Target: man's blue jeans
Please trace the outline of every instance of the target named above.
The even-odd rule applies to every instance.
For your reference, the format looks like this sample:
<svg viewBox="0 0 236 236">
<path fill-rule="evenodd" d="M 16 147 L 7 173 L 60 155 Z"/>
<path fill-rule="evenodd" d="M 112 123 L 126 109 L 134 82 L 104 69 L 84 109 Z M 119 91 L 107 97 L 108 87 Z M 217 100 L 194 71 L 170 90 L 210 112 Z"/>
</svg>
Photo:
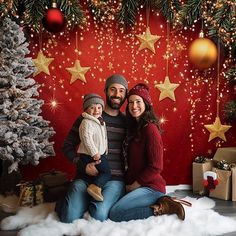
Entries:
<svg viewBox="0 0 236 236">
<path fill-rule="evenodd" d="M 123 197 L 111 208 L 110 213 L 110 219 L 117 222 L 149 218 L 147 217 L 153 216 L 153 210 L 150 206 L 156 203 L 157 199 L 164 195 L 165 194 L 147 187 L 141 187 L 127 194 Z"/>
<path fill-rule="evenodd" d="M 88 183 L 80 179 L 77 179 L 71 184 L 65 197 L 57 202 L 55 210 L 57 213 L 61 221 L 65 223 L 70 223 L 77 219 L 81 219 L 86 211 L 89 211 L 90 215 L 94 218 L 98 220 L 103 221 L 107 219 L 109 214 L 110 209 L 125 193 L 125 184 L 121 181 L 109 181 L 104 185 L 102 193 L 105 199 L 101 202 L 94 201 L 87 192 Z"/>
</svg>

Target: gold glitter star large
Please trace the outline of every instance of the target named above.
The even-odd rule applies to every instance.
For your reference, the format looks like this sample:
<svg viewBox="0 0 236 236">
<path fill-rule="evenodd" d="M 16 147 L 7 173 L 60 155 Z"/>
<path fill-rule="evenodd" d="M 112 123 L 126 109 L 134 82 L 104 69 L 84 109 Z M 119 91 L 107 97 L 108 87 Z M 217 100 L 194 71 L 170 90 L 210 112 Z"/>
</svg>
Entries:
<svg viewBox="0 0 236 236">
<path fill-rule="evenodd" d="M 90 68 L 91 67 L 81 67 L 80 62 L 79 60 L 76 60 L 74 66 L 69 68 L 66 68 L 66 70 L 67 70 L 71 73 L 71 77 L 70 84 L 74 83 L 77 79 L 81 80 L 81 81 L 86 83 L 85 74 Z"/>
<path fill-rule="evenodd" d="M 156 83 L 155 88 L 158 88 L 161 92 L 159 97 L 159 101 L 164 100 L 162 99 L 168 98 L 173 99 L 171 100 L 175 101 L 175 96 L 174 92 L 177 87 L 180 85 L 178 84 L 171 83 L 168 76 L 166 76 L 164 82 L 165 83 L 157 84 Z"/>
<path fill-rule="evenodd" d="M 222 125 L 219 117 L 216 117 L 215 122 L 213 124 L 205 125 L 204 126 L 210 133 L 210 135 L 208 141 L 209 142 L 213 139 L 218 137 L 223 140 L 226 141 L 225 132 L 226 132 L 233 126 L 227 125 Z"/>
<path fill-rule="evenodd" d="M 147 27 L 145 34 L 136 35 L 136 36 L 139 40 L 141 43 L 139 49 L 138 49 L 139 51 L 146 48 L 150 50 L 154 53 L 155 53 L 155 49 L 154 45 L 161 37 L 157 35 L 153 35 L 150 33 L 150 29 L 151 28 Z"/>
<path fill-rule="evenodd" d="M 35 76 L 42 72 L 47 73 L 45 74 L 50 75 L 49 68 L 48 68 L 50 64 L 54 59 L 55 58 L 47 58 L 43 53 L 41 49 L 38 54 L 36 59 L 33 59 L 33 61 L 37 69 L 34 73 L 33 76 Z"/>
</svg>

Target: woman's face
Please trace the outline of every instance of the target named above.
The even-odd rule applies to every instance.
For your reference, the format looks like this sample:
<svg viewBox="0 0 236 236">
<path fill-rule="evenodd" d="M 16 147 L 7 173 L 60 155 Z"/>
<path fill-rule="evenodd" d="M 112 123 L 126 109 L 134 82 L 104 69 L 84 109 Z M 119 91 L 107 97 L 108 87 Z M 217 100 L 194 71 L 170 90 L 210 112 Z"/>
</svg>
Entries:
<svg viewBox="0 0 236 236">
<path fill-rule="evenodd" d="M 131 115 L 137 120 L 139 120 L 140 116 L 142 115 L 145 110 L 145 104 L 142 97 L 141 97 L 137 95 L 131 95 L 128 100 L 128 108 Z"/>
</svg>

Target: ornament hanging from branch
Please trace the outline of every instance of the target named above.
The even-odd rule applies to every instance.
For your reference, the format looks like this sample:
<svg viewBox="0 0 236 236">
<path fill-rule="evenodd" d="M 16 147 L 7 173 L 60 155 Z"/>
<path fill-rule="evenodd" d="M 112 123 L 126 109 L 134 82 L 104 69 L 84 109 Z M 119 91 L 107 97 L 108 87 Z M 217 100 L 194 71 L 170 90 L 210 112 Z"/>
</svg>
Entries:
<svg viewBox="0 0 236 236">
<path fill-rule="evenodd" d="M 220 96 L 220 47 L 219 38 L 218 41 L 218 47 L 217 66 L 217 86 L 216 90 L 217 94 L 216 103 L 217 115 L 213 124 L 208 124 L 203 126 L 210 132 L 210 135 L 208 141 L 209 142 L 214 139 L 218 137 L 226 142 L 226 140 L 225 133 L 233 126 L 227 125 L 222 125 L 219 115 Z"/>
<path fill-rule="evenodd" d="M 76 59 L 73 67 L 67 67 L 66 70 L 71 74 L 71 78 L 70 83 L 71 84 L 78 80 L 79 80 L 85 83 L 87 82 L 85 76 L 85 75 L 90 69 L 90 67 L 82 67 L 80 63 L 80 60 L 78 60 L 78 54 L 76 54 Z M 76 31 L 76 47 L 75 51 L 78 52 L 78 34 Z"/>
<path fill-rule="evenodd" d="M 33 59 L 34 64 L 36 68 L 36 69 L 33 75 L 34 77 L 43 72 L 48 75 L 50 75 L 49 66 L 52 62 L 53 62 L 54 58 L 49 58 L 44 55 L 42 47 L 43 43 L 42 34 L 41 30 L 39 33 L 39 51 L 37 57 Z"/>
<path fill-rule="evenodd" d="M 169 38 L 170 36 L 170 24 L 168 20 L 167 21 L 167 43 L 166 60 L 166 74 L 165 79 L 163 83 L 157 84 L 156 83 L 155 88 L 159 89 L 161 93 L 160 92 L 159 101 L 161 101 L 166 98 L 168 98 L 174 101 L 176 101 L 175 97 L 175 93 L 174 92 L 177 87 L 179 87 L 179 84 L 173 83 L 170 82 L 169 73 L 169 66 L 170 48 Z"/>
<path fill-rule="evenodd" d="M 136 35 L 136 36 L 140 42 L 141 43 L 138 50 L 140 51 L 144 49 L 148 49 L 154 53 L 155 55 L 155 43 L 162 37 L 157 35 L 152 35 L 150 31 L 149 23 L 150 13 L 150 6 L 148 5 L 147 4 L 146 13 L 147 27 L 145 33 L 143 34 Z"/>
<path fill-rule="evenodd" d="M 105 22 L 107 23 L 108 21 L 115 20 L 116 18 L 116 16 L 120 10 L 122 6 L 122 4 L 121 0 L 110 0 L 106 1 L 98 0 L 88 0 L 88 6 L 91 12 L 94 17 L 94 19 L 98 20 L 98 22 Z"/>
<path fill-rule="evenodd" d="M 52 7 L 47 10 L 45 15 L 43 19 L 42 18 L 42 23 L 44 27 L 48 32 L 53 33 L 57 33 L 61 32 L 64 28 L 66 24 L 66 22 L 63 14 L 62 11 L 57 8 L 57 5 L 55 1 L 53 1 L 52 6 Z"/>
<path fill-rule="evenodd" d="M 206 69 L 213 65 L 216 61 L 217 57 L 217 50 L 216 46 L 210 39 L 204 38 L 204 34 L 202 30 L 201 31 L 199 35 L 199 38 L 194 40 L 191 44 L 189 50 L 189 58 L 193 65 L 199 69 L 204 70 L 202 69 Z"/>
</svg>

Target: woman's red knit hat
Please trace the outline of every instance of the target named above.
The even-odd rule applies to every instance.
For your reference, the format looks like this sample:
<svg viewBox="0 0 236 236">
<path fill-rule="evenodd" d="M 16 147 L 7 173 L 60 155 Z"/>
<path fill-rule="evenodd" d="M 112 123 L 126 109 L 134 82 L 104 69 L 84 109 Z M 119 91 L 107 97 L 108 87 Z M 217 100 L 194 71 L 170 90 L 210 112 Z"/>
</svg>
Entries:
<svg viewBox="0 0 236 236">
<path fill-rule="evenodd" d="M 128 94 L 127 98 L 128 100 L 131 95 L 137 95 L 143 98 L 148 104 L 152 105 L 152 102 L 151 97 L 149 92 L 149 88 L 146 84 L 140 83 L 136 85 L 128 92 Z"/>
</svg>

